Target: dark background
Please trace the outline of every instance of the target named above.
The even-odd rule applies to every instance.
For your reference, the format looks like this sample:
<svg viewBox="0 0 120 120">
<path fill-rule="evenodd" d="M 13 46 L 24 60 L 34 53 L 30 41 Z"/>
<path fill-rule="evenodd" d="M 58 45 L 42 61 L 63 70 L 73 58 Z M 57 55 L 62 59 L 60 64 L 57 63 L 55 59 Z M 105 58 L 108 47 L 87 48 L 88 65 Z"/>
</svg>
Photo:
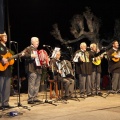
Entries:
<svg viewBox="0 0 120 120">
<path fill-rule="evenodd" d="M 43 44 L 45 44 L 50 45 L 54 50 L 54 47 L 59 46 L 61 43 L 54 38 L 50 33 L 52 30 L 52 26 L 54 23 L 58 23 L 58 26 L 64 39 L 74 39 L 70 32 L 70 21 L 74 15 L 79 14 L 83 14 L 84 10 L 85 12 L 85 7 L 90 7 L 93 14 L 99 18 L 101 19 L 100 36 L 100 38 L 108 39 L 109 37 L 113 36 L 114 30 L 114 25 L 115 19 L 119 18 L 120 17 L 119 2 L 114 0 L 115 1 L 108 1 L 86 0 L 57 0 L 9 0 L 4 2 L 5 16 L 5 31 L 11 30 L 10 31 L 10 40 L 19 42 L 18 43 L 18 50 L 19 52 L 29 45 L 30 45 L 30 38 L 34 36 L 39 37 L 40 41 L 40 44 L 39 49 L 43 49 Z M 71 45 L 75 48 L 73 52 L 77 49 L 78 49 L 80 41 L 76 43 L 74 43 Z M 15 48 L 13 44 L 11 44 L 11 48 L 16 54 L 16 52 Z M 20 62 L 20 67 L 24 66 L 25 65 L 21 64 L 24 62 Z M 49 53 L 49 52 L 45 47 L 44 49 Z M 9 25 L 8 22 L 8 17 L 9 19 Z M 61 50 L 65 51 L 64 49 Z M 66 47 L 65 45 L 64 48 Z"/>
<path fill-rule="evenodd" d="M 67 0 L 9 0 L 8 3 L 9 18 L 10 22 L 11 40 L 16 41 L 18 41 L 19 45 L 19 50 L 20 50 L 30 44 L 30 37 L 35 36 L 39 37 L 41 42 L 40 47 L 41 48 L 43 44 L 47 44 L 53 46 L 51 47 L 55 47 L 56 44 L 60 44 L 58 40 L 57 42 L 52 35 L 50 33 L 52 29 L 52 25 L 55 23 L 58 23 L 58 27 L 60 28 L 63 38 L 68 39 L 74 39 L 70 32 L 70 21 L 75 14 L 83 14 L 84 11 L 86 6 L 90 7 L 94 15 L 101 19 L 100 36 L 100 38 L 106 38 L 110 36 L 112 36 L 113 32 L 114 22 L 116 18 L 119 18 L 120 13 L 119 6 L 119 2 L 105 2 L 101 2 L 94 0 L 79 0 L 79 2 L 74 0 L 69 1 Z M 8 15 L 7 17 L 6 15 L 6 21 L 7 19 Z"/>
</svg>

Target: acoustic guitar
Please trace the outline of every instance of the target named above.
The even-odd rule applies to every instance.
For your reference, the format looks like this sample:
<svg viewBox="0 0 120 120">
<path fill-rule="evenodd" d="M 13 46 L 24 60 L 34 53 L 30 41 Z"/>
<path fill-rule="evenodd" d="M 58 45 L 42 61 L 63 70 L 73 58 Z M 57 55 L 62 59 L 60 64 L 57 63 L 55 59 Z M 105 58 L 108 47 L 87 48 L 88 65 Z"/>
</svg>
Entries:
<svg viewBox="0 0 120 120">
<path fill-rule="evenodd" d="M 2 57 L 8 59 L 8 63 L 4 64 L 1 60 L 0 63 L 0 71 L 5 71 L 9 65 L 13 65 L 14 63 L 14 58 L 17 58 L 20 54 L 21 56 L 21 53 L 15 54 L 17 55 L 12 55 L 12 54 L 8 52 L 9 53 L 4 54 L 6 55 L 1 55 L 4 56 Z"/>
<path fill-rule="evenodd" d="M 115 62 L 118 62 L 120 60 L 120 56 L 118 52 L 115 52 L 111 55 L 113 56 L 112 60 Z M 118 55 L 118 58 L 113 57 L 116 55 Z"/>
<path fill-rule="evenodd" d="M 101 63 L 101 56 L 105 55 L 107 53 L 105 52 L 100 55 L 94 58 L 95 59 L 91 62 L 95 65 L 100 65 Z"/>
</svg>

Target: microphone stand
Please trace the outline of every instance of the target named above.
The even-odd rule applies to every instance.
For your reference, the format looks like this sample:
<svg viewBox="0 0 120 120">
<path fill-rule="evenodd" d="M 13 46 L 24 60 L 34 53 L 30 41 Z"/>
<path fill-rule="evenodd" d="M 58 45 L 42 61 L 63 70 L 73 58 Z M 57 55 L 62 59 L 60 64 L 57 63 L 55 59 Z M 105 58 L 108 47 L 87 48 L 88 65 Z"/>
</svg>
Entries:
<svg viewBox="0 0 120 120">
<path fill-rule="evenodd" d="M 57 104 L 55 104 L 50 100 L 49 102 L 47 98 L 48 98 L 47 95 L 47 76 L 46 76 L 44 81 L 45 89 L 45 101 L 44 102 L 42 101 L 41 103 L 41 101 L 38 103 L 32 105 L 31 107 L 41 104 L 47 103 L 50 104 L 57 106 Z M 44 65 L 43 67 L 45 67 Z"/>
<path fill-rule="evenodd" d="M 47 80 L 46 82 L 47 78 L 46 77 L 45 82 L 45 91 L 46 95 L 45 93 L 46 97 L 44 98 L 46 98 L 44 103 L 52 104 L 53 105 L 57 106 L 57 104 L 55 104 L 51 101 L 48 101 L 47 96 Z"/>
<path fill-rule="evenodd" d="M 43 104 L 45 103 L 51 104 L 57 106 L 57 104 L 54 104 L 52 101 L 48 101 L 48 99 L 47 99 L 47 77 L 45 78 L 45 81 L 44 84 L 45 84 L 45 102 Z M 52 53 L 48 46 L 46 48 L 49 50 L 50 54 Z M 48 74 L 48 71 L 45 73 Z M 49 55 L 50 56 L 50 55 Z M 50 57 L 49 58 L 50 58 Z"/>
<path fill-rule="evenodd" d="M 50 45 L 51 51 L 48 46 L 44 46 L 42 47 L 46 47 L 50 53 L 51 55 L 53 50 L 51 46 Z M 49 56 L 50 56 L 50 55 L 49 54 Z"/>
<path fill-rule="evenodd" d="M 100 77 L 101 75 L 101 73 L 99 73 L 98 72 L 97 66 L 98 67 L 96 64 L 95 69 L 97 71 L 93 71 L 95 72 L 95 82 L 94 80 L 95 84 L 95 92 L 96 94 L 94 95 L 103 97 L 102 94 L 99 94 L 98 91 L 99 88 L 97 87 L 100 87 L 100 84 L 97 82 L 101 82 L 99 81 L 98 81 L 101 77 L 99 79 L 98 79 L 99 75 L 98 74 L 100 74 Z M 96 43 L 96 47 L 97 45 L 96 50 L 97 51 L 97 50 L 99 47 L 98 48 L 98 43 Z M 97 85 L 99 84 L 99 86 Z M 96 53 L 97 53 L 98 52 L 96 52 Z M 100 59 L 101 59 L 101 58 L 100 57 Z"/>
<path fill-rule="evenodd" d="M 72 47 L 69 47 L 69 51 L 71 55 L 72 64 L 73 68 L 73 72 L 74 84 L 74 89 L 75 93 L 74 91 L 75 96 L 72 98 L 76 98 L 76 102 L 78 99 L 79 103 L 80 101 L 77 96 L 76 85 L 77 81 L 76 83 L 75 70 L 75 62 L 73 60 L 73 54 Z"/>
<path fill-rule="evenodd" d="M 65 104 L 67 104 L 67 101 L 66 103 L 67 100 L 64 100 L 63 97 L 63 77 L 60 78 L 62 78 L 59 82 L 59 71 L 57 74 L 57 78 L 58 88 L 59 92 L 58 97 L 55 101 L 56 102 L 60 101 Z M 58 60 L 57 62 L 58 64 L 58 71 L 62 69 L 63 68 L 60 68 L 61 61 Z M 60 86 L 61 88 L 61 93 L 60 90 Z M 53 69 L 53 71 L 54 71 L 54 70 Z"/>
<path fill-rule="evenodd" d="M 27 107 L 29 106 L 22 106 L 22 105 L 20 101 L 20 81 L 19 68 L 19 60 L 20 56 L 18 55 L 17 57 L 17 69 L 18 83 L 18 102 L 16 107 L 24 107 L 22 108 L 30 110 L 31 109 Z M 18 42 L 16 42 L 15 43 L 13 42 L 14 44 L 15 46 L 15 44 L 16 43 L 15 49 L 16 49 L 17 53 L 18 54 Z"/>
<path fill-rule="evenodd" d="M 110 75 L 109 66 L 109 61 L 110 59 L 107 53 L 108 65 L 108 73 L 110 84 L 110 89 L 112 89 L 111 85 L 112 87 L 112 82 L 111 84 L 112 80 Z M 110 90 L 109 90 L 104 97 L 105 98 L 109 96 L 109 94 L 115 94 L 119 92 L 119 90 L 115 92 L 116 91 Z"/>
</svg>

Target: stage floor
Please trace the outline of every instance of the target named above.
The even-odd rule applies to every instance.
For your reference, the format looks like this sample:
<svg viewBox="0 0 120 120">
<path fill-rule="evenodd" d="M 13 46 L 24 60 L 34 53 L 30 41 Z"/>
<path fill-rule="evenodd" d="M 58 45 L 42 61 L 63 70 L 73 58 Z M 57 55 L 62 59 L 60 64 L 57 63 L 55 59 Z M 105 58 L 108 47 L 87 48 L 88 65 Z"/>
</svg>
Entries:
<svg viewBox="0 0 120 120">
<path fill-rule="evenodd" d="M 120 94 L 111 94 L 105 98 L 100 96 L 88 97 L 84 99 L 82 98 L 73 98 L 72 100 L 68 100 L 66 101 L 60 100 L 54 103 L 54 101 L 51 102 L 55 104 L 56 105 L 45 103 L 46 97 L 44 92 L 39 92 L 39 99 L 43 101 L 44 103 L 45 104 L 28 105 L 27 102 L 27 94 L 21 94 L 20 97 L 20 102 L 22 105 L 22 107 L 18 107 L 19 97 L 15 96 L 11 96 L 10 99 L 10 105 L 15 106 L 15 108 L 10 109 L 2 111 L 0 111 L 0 120 L 10 120 L 8 119 L 17 120 L 120 120 Z M 9 113 L 15 111 L 17 111 L 19 115 L 11 118 L 11 116 L 7 116 L 8 112 Z M 48 95 L 47 100 L 50 101 L 49 96 L 49 92 L 47 93 Z M 24 108 L 23 106 L 27 106 L 28 108 L 29 109 Z M 103 91 L 104 93 L 103 97 L 107 91 Z M 79 97 L 79 94 L 76 95 Z"/>
</svg>

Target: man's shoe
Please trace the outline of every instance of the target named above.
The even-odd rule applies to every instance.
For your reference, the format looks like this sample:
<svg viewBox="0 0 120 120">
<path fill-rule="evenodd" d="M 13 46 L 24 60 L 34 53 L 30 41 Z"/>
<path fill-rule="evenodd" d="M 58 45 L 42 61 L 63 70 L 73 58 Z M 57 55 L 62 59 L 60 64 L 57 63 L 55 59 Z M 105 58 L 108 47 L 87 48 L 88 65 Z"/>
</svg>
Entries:
<svg viewBox="0 0 120 120">
<path fill-rule="evenodd" d="M 35 99 L 34 102 L 43 102 L 37 99 Z"/>
<path fill-rule="evenodd" d="M 103 94 L 100 92 L 97 93 L 98 96 L 102 96 Z"/>
<path fill-rule="evenodd" d="M 112 93 L 110 94 L 116 94 L 118 92 L 114 90 L 109 91 Z"/>
<path fill-rule="evenodd" d="M 88 96 L 86 97 L 93 97 L 94 95 L 90 93 L 86 95 Z"/>
<path fill-rule="evenodd" d="M 74 97 L 73 93 L 70 93 L 69 96 L 70 98 L 74 98 Z"/>
<path fill-rule="evenodd" d="M 1 105 L 0 108 L 0 110 L 3 110 L 4 109 Z"/>
<path fill-rule="evenodd" d="M 74 96 L 72 95 L 70 96 L 68 97 L 70 98 L 74 98 Z"/>
<path fill-rule="evenodd" d="M 80 94 L 80 98 L 85 98 L 85 95 L 84 94 Z"/>
<path fill-rule="evenodd" d="M 13 108 L 15 107 L 8 105 L 4 105 L 3 108 L 9 108 L 7 109 Z"/>
<path fill-rule="evenodd" d="M 92 95 L 95 96 L 97 94 L 94 92 L 92 92 Z"/>
<path fill-rule="evenodd" d="M 28 104 L 34 104 L 34 101 L 28 101 Z"/>
<path fill-rule="evenodd" d="M 64 100 L 68 100 L 69 97 L 68 96 L 64 96 L 63 99 Z"/>
</svg>

